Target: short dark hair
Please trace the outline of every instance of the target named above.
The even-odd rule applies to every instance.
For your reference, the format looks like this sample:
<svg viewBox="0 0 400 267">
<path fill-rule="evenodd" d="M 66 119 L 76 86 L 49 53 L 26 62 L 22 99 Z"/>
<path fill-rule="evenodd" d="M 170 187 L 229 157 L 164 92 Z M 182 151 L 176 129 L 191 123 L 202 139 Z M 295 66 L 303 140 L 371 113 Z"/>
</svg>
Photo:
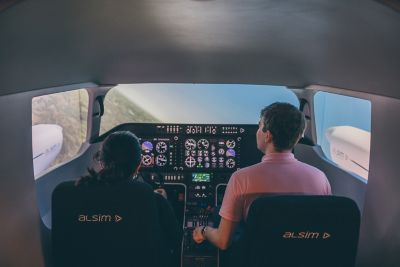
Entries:
<svg viewBox="0 0 400 267">
<path fill-rule="evenodd" d="M 284 103 L 276 102 L 266 107 L 261 110 L 260 119 L 264 122 L 263 132 L 270 131 L 272 135 L 272 140 L 276 150 L 279 151 L 294 149 L 293 148 L 303 133 L 305 128 L 305 117 L 303 113 L 299 111 L 299 109 L 292 105 L 288 103 Z"/>
</svg>

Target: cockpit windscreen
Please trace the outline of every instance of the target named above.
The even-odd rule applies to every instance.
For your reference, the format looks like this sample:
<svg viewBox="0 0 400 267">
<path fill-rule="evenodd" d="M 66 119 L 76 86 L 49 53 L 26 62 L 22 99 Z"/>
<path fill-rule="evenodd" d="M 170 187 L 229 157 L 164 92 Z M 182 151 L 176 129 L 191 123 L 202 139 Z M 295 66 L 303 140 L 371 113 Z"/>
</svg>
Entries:
<svg viewBox="0 0 400 267">
<path fill-rule="evenodd" d="M 104 102 L 105 112 L 101 120 L 101 134 L 121 124 L 134 122 L 139 123 L 161 123 L 194 124 L 257 124 L 261 109 L 274 102 L 287 102 L 299 107 L 299 101 L 292 91 L 283 86 L 232 84 L 127 84 L 114 87 L 107 94 Z M 197 128 L 191 128 L 191 133 L 196 132 Z"/>
</svg>

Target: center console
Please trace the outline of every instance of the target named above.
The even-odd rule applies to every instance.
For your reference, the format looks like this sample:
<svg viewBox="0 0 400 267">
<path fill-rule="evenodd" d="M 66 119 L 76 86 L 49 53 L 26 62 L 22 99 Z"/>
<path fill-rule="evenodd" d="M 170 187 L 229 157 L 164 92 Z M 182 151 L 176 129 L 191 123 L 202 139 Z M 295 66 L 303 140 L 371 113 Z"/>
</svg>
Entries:
<svg viewBox="0 0 400 267">
<path fill-rule="evenodd" d="M 218 266 L 218 250 L 206 241 L 199 245 L 192 240 L 192 232 L 195 227 L 205 225 L 216 226 L 215 207 L 219 206 L 222 202 L 226 186 L 232 173 L 241 168 L 260 162 L 262 155 L 256 148 L 256 137 L 257 125 L 234 125 L 162 124 L 132 123 L 119 126 L 110 131 L 128 130 L 139 137 L 142 151 L 142 163 L 141 174 L 144 180 L 156 188 L 161 186 L 167 191 L 168 199 L 171 203 L 179 220 L 182 224 L 184 231 L 184 235 L 182 243 L 182 266 Z"/>
</svg>

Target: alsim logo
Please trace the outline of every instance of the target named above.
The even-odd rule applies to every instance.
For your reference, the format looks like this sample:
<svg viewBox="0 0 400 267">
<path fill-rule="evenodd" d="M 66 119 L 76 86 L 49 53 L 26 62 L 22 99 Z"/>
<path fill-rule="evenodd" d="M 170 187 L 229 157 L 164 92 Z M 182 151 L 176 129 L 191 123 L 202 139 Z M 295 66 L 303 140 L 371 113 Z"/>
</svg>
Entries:
<svg viewBox="0 0 400 267">
<path fill-rule="evenodd" d="M 119 215 L 112 215 L 98 214 L 90 215 L 84 214 L 82 214 L 78 216 L 78 221 L 81 222 L 120 222 L 123 218 Z"/>
<path fill-rule="evenodd" d="M 326 232 L 321 233 L 319 232 L 304 231 L 300 232 L 291 232 L 287 231 L 289 232 L 285 232 L 282 237 L 285 239 L 329 239 L 331 236 L 331 234 Z"/>
</svg>

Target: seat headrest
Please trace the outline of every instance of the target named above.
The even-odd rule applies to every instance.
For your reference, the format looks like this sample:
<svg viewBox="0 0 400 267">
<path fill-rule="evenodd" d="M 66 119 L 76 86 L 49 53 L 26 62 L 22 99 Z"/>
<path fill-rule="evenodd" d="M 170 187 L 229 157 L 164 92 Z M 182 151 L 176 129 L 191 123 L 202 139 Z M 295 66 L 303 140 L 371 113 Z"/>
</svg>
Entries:
<svg viewBox="0 0 400 267">
<path fill-rule="evenodd" d="M 53 255 L 55 266 L 128 266 L 144 264 L 152 266 L 156 264 L 154 258 L 159 248 L 161 230 L 159 224 L 159 219 L 154 194 L 150 186 L 139 182 L 122 183 L 113 185 L 75 186 L 74 182 L 68 182 L 60 185 L 54 190 L 52 198 L 52 233 Z"/>
<path fill-rule="evenodd" d="M 360 221 L 360 213 L 358 207 L 351 199 L 333 196 L 299 196 L 289 195 L 287 196 L 267 196 L 256 199 L 251 205 L 248 216 L 244 238 L 247 245 L 246 252 L 247 256 L 260 259 L 265 266 L 353 266 L 357 247 Z"/>
</svg>

